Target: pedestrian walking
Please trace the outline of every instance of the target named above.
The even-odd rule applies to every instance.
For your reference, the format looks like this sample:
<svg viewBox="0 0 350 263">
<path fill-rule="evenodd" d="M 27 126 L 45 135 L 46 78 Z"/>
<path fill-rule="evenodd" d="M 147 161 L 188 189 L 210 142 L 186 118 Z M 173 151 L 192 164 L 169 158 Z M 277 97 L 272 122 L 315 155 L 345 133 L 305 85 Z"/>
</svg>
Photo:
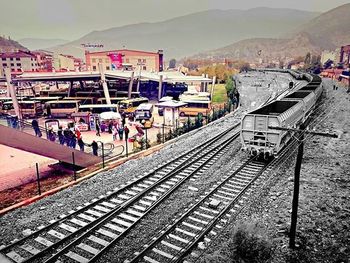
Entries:
<svg viewBox="0 0 350 263">
<path fill-rule="evenodd" d="M 74 149 L 76 148 L 77 140 L 77 139 L 74 133 L 72 132 L 71 136 L 70 147 Z"/>
<path fill-rule="evenodd" d="M 85 145 L 82 139 L 82 136 L 80 136 L 78 140 L 77 138 L 77 142 L 80 149 L 80 151 L 84 152 L 84 147 Z"/>
<path fill-rule="evenodd" d="M 124 128 L 125 138 L 126 141 L 128 139 L 129 129 L 126 125 Z"/>
<path fill-rule="evenodd" d="M 91 146 L 93 151 L 93 155 L 98 156 L 98 145 L 96 141 L 94 140 L 91 144 Z"/>
<path fill-rule="evenodd" d="M 101 136 L 100 133 L 100 123 L 98 122 L 96 122 L 96 136 Z"/>
<path fill-rule="evenodd" d="M 118 129 L 119 139 L 122 140 L 123 138 L 124 129 L 121 125 Z"/>
<path fill-rule="evenodd" d="M 35 119 L 33 119 L 32 122 L 32 126 L 34 130 L 35 134 L 35 136 L 40 137 L 42 137 L 42 134 L 39 127 L 38 121 Z"/>
<path fill-rule="evenodd" d="M 111 134 L 112 134 L 112 131 L 113 125 L 111 121 L 108 123 L 108 133 Z"/>
<path fill-rule="evenodd" d="M 115 126 L 113 126 L 112 129 L 113 141 L 115 141 L 117 137 L 118 132 L 118 128 Z"/>
</svg>

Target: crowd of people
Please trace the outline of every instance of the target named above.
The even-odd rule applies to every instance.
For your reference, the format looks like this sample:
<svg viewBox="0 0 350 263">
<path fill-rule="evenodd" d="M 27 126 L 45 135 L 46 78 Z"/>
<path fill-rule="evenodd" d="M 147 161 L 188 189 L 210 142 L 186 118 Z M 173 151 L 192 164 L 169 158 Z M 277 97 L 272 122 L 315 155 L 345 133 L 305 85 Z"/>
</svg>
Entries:
<svg viewBox="0 0 350 263">
<path fill-rule="evenodd" d="M 125 139 L 128 139 L 129 129 L 126 125 L 126 121 L 125 116 L 123 114 L 121 120 L 111 120 L 108 122 L 101 122 L 103 123 L 97 122 L 96 125 L 96 136 L 101 136 L 101 132 L 106 132 L 106 131 L 111 134 L 114 142 L 119 136 L 119 140 L 123 140 L 124 135 L 125 133 Z"/>
</svg>

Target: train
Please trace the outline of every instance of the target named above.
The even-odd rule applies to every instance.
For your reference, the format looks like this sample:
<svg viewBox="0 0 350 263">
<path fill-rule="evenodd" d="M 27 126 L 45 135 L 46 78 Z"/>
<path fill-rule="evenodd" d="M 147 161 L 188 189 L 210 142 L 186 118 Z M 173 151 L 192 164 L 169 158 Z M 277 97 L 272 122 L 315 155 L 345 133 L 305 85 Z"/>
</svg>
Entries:
<svg viewBox="0 0 350 263">
<path fill-rule="evenodd" d="M 285 147 L 294 134 L 290 131 L 271 129 L 267 127 L 298 128 L 308 118 L 322 94 L 323 88 L 322 81 L 320 76 L 303 73 L 291 71 L 286 71 L 296 78 L 306 80 L 308 84 L 298 89 L 293 91 L 284 97 L 244 115 L 241 121 L 241 130 L 240 135 L 242 146 L 242 150 L 248 151 L 251 156 L 257 156 L 266 160 L 276 157 L 283 147 Z"/>
</svg>

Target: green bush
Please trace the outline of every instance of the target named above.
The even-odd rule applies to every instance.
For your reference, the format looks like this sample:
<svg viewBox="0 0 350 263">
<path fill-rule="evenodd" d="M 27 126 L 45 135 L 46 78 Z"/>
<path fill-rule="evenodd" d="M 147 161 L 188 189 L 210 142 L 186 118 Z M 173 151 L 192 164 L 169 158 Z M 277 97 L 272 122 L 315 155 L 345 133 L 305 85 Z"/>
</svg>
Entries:
<svg viewBox="0 0 350 263">
<path fill-rule="evenodd" d="M 267 235 L 262 227 L 259 227 L 257 223 L 248 223 L 244 224 L 240 224 L 235 227 L 232 232 L 231 238 L 228 245 L 230 252 L 230 257 L 233 262 L 245 262 L 256 263 L 267 262 L 271 257 L 273 253 L 273 246 L 268 240 Z"/>
</svg>

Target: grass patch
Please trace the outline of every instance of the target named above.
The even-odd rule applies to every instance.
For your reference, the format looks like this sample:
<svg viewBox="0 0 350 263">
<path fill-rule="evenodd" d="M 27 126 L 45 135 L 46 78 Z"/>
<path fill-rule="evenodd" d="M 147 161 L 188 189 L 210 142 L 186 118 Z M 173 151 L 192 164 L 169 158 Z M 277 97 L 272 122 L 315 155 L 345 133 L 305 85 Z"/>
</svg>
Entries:
<svg viewBox="0 0 350 263">
<path fill-rule="evenodd" d="M 212 100 L 213 104 L 219 104 L 226 103 L 228 98 L 227 97 L 225 86 L 225 84 L 216 84 L 213 92 L 213 96 Z"/>
</svg>

